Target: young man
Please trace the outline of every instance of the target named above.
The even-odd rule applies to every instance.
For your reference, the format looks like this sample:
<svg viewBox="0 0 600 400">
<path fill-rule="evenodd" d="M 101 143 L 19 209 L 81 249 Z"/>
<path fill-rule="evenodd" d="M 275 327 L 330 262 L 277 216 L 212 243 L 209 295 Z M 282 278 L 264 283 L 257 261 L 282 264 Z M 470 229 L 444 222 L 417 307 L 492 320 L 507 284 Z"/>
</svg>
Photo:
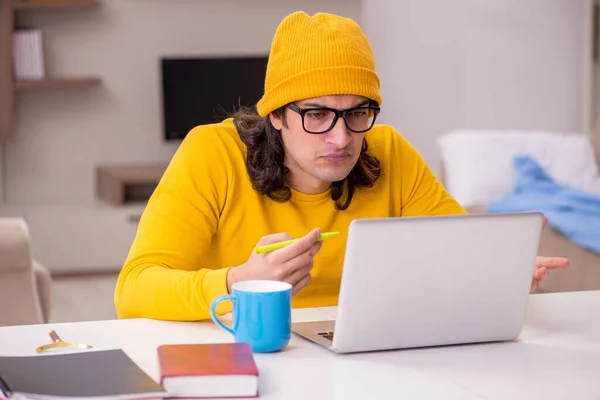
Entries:
<svg viewBox="0 0 600 400">
<path fill-rule="evenodd" d="M 210 304 L 215 297 L 228 293 L 236 282 L 253 279 L 279 280 L 293 284 L 293 307 L 331 306 L 337 304 L 347 229 L 352 220 L 358 218 L 464 214 L 464 210 L 446 191 L 411 144 L 391 127 L 374 124 L 382 102 L 372 49 L 359 26 L 351 20 L 322 12 L 313 16 L 298 12 L 285 18 L 275 32 L 267 69 L 264 95 L 255 109 L 243 110 L 221 123 L 196 127 L 184 139 L 150 200 L 139 224 L 138 232 L 118 281 L 115 293 L 116 308 L 119 318 L 138 317 L 173 320 L 199 320 L 209 318 Z M 539 258 L 531 290 L 550 268 L 567 266 L 567 259 Z M 285 240 L 299 237 L 299 242 L 266 254 L 254 254 L 256 246 Z M 319 232 L 340 231 L 342 236 L 317 243 Z M 230 312 L 231 306 L 225 302 L 218 307 L 218 313 Z M 377 274 L 377 267 L 373 266 L 367 273 Z"/>
</svg>

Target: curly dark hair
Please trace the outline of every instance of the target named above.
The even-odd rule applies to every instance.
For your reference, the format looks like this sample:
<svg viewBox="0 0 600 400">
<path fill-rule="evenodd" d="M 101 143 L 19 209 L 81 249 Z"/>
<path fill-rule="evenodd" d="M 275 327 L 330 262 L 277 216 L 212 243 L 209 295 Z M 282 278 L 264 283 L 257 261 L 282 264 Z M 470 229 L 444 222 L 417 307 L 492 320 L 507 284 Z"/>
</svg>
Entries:
<svg viewBox="0 0 600 400">
<path fill-rule="evenodd" d="M 269 117 L 261 117 L 254 107 L 241 107 L 232 114 L 233 118 L 241 139 L 247 147 L 246 168 L 255 190 L 278 202 L 284 202 L 290 199 L 291 195 L 290 189 L 284 181 L 289 170 L 284 164 L 285 154 L 281 133 L 272 124 Z M 372 187 L 381 174 L 381 164 L 379 160 L 367 153 L 369 147 L 365 138 L 362 144 L 361 153 L 357 162 L 346 178 L 332 183 L 331 197 L 337 210 L 346 210 L 349 206 L 357 188 L 364 187 Z M 282 118 L 283 125 L 287 127 L 285 116 L 285 106 L 271 112 L 276 118 Z"/>
</svg>

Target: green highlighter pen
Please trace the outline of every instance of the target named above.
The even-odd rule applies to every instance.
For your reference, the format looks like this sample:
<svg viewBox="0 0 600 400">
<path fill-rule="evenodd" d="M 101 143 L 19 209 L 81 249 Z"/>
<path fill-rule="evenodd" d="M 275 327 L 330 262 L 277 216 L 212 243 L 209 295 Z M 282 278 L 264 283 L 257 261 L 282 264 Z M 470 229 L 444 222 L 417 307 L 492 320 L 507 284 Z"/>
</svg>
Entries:
<svg viewBox="0 0 600 400">
<path fill-rule="evenodd" d="M 284 247 L 288 245 L 298 241 L 300 239 L 295 239 L 276 243 L 257 247 L 256 249 L 256 253 L 259 254 L 270 252 Z M 339 232 L 326 232 L 321 234 L 317 240 L 319 241 L 323 241 L 330 238 L 337 236 L 341 233 Z"/>
</svg>

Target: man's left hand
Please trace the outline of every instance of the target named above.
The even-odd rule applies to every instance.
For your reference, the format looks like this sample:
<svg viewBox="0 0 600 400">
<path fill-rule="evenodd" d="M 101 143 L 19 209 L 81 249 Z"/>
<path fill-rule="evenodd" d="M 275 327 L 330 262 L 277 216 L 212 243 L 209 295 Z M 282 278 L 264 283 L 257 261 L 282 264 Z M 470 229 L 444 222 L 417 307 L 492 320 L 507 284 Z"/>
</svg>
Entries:
<svg viewBox="0 0 600 400">
<path fill-rule="evenodd" d="M 569 259 L 562 257 L 549 257 L 537 256 L 536 262 L 530 292 L 534 292 L 538 287 L 541 281 L 547 277 L 549 270 L 554 269 L 562 269 L 566 268 L 569 264 Z M 545 216 L 543 226 L 545 228 L 548 221 Z"/>
</svg>

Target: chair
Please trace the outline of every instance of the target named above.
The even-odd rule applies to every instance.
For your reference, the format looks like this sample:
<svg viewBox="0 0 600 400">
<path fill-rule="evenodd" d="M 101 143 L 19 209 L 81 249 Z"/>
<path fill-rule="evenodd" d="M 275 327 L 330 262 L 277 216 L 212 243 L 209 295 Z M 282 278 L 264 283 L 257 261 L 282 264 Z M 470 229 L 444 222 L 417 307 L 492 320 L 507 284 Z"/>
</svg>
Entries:
<svg viewBox="0 0 600 400">
<path fill-rule="evenodd" d="M 34 259 L 30 252 L 30 244 L 28 226 L 23 218 L 0 218 L 0 302 L 3 306 L 0 310 L 0 326 L 35 324 L 47 323 L 49 319 L 50 307 L 51 276 L 48 270 Z"/>
</svg>

